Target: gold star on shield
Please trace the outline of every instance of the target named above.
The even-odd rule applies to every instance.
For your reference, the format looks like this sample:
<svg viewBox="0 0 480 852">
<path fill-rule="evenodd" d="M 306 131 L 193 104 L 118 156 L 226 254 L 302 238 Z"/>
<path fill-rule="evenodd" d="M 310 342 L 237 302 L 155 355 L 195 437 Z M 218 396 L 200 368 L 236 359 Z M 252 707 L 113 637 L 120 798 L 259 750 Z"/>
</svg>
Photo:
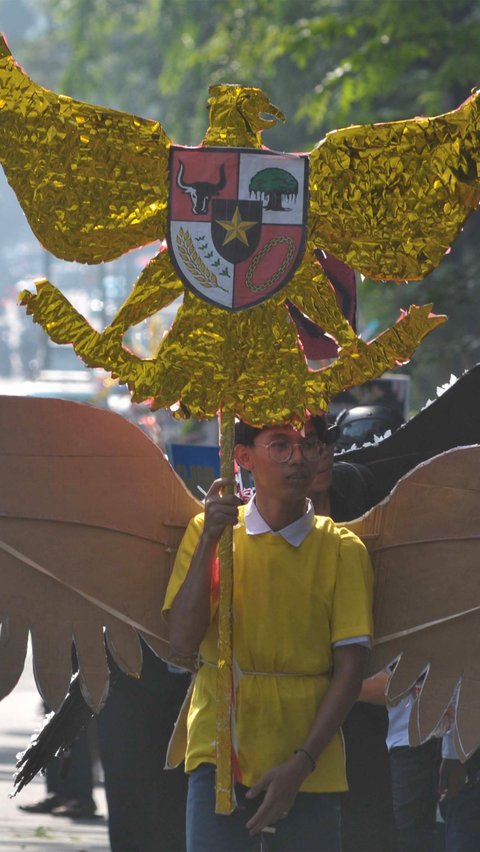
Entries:
<svg viewBox="0 0 480 852">
<path fill-rule="evenodd" d="M 238 204 L 231 220 L 232 221 L 225 221 L 217 220 L 217 224 L 224 228 L 227 233 L 224 240 L 223 245 L 227 244 L 235 239 L 237 239 L 247 246 L 249 246 L 247 234 L 246 232 L 258 223 L 255 221 L 250 221 L 242 220 Z"/>
</svg>

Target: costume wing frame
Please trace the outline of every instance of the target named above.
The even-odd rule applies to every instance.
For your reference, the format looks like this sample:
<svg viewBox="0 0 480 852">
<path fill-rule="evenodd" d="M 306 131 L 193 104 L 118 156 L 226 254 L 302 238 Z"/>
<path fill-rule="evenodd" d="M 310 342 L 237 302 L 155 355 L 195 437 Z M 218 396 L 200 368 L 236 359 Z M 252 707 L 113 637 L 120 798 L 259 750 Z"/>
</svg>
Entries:
<svg viewBox="0 0 480 852">
<path fill-rule="evenodd" d="M 454 737 L 457 753 L 466 760 L 480 744 L 480 727 L 478 723 L 480 638 L 478 627 L 480 616 L 480 445 L 452 449 L 421 464 L 400 480 L 388 497 L 361 518 L 345 525 L 363 539 L 370 553 L 375 574 L 374 645 L 368 664 L 369 674 L 373 675 L 398 660 L 387 690 L 387 700 L 393 703 L 412 689 L 421 676 L 425 675 L 419 696 L 415 700 L 410 718 L 409 738 L 412 745 L 420 745 L 433 735 L 459 686 Z"/>
<path fill-rule="evenodd" d="M 162 657 L 169 657 L 167 630 L 160 611 L 175 553 L 189 519 L 202 508 L 172 469 L 161 450 L 135 426 L 118 415 L 83 404 L 53 399 L 6 397 L 0 399 L 0 447 L 3 479 L 0 494 L 0 571 L 2 590 L 0 649 L 0 698 L 12 691 L 23 669 L 30 630 L 38 690 L 53 709 L 61 706 L 70 682 L 72 639 L 76 644 L 83 696 L 96 713 L 107 696 L 109 676 L 104 645 L 104 627 L 111 653 L 122 670 L 137 675 L 142 665 L 137 633 Z M 427 674 L 411 720 L 411 742 L 420 743 L 432 734 L 460 682 L 455 738 L 459 755 L 467 758 L 480 743 L 478 669 L 480 598 L 478 576 L 480 544 L 480 445 L 451 449 L 419 465 L 399 481 L 390 496 L 357 520 L 344 524 L 366 541 L 376 573 L 375 644 L 369 663 L 370 675 L 401 658 L 389 685 L 388 698 L 393 701 L 409 690 L 423 672 Z"/>
<path fill-rule="evenodd" d="M 40 694 L 52 709 L 58 709 L 67 693 L 71 675 L 71 647 L 75 642 L 83 696 L 94 712 L 99 712 L 108 694 L 109 675 L 104 644 L 104 627 L 108 648 L 121 670 L 138 676 L 142 667 L 139 633 L 156 653 L 167 659 L 169 654 L 166 626 L 161 617 L 161 605 L 177 548 L 189 519 L 202 508 L 167 462 L 163 453 L 140 429 L 118 415 L 83 404 L 54 399 L 3 397 L 0 402 L 2 480 L 0 518 L 0 567 L 2 594 L 0 613 L 0 697 L 5 697 L 15 686 L 24 666 L 29 631 L 31 636 L 35 677 Z"/>
</svg>

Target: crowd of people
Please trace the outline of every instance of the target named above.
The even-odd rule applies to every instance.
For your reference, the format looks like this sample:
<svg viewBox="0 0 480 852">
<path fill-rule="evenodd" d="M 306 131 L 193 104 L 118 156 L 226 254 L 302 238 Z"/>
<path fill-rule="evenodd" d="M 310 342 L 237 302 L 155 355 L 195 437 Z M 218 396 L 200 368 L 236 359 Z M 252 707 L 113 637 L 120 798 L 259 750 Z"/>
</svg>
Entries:
<svg viewBox="0 0 480 852">
<path fill-rule="evenodd" d="M 408 745 L 408 720 L 414 696 L 410 694 L 395 707 L 385 707 L 386 672 L 362 682 L 363 665 L 372 637 L 372 575 L 366 548 L 340 524 L 359 516 L 377 502 L 378 494 L 370 467 L 333 458 L 339 428 L 327 424 L 326 418 L 312 418 L 300 434 L 288 426 L 255 429 L 239 422 L 236 437 L 236 461 L 254 479 L 255 495 L 246 506 L 240 497 L 225 493 L 226 481 L 216 480 L 205 498 L 205 513 L 192 520 L 180 547 L 163 607 L 176 661 L 199 659 L 189 714 L 185 763 L 189 781 L 179 769 L 164 771 L 167 743 L 178 711 L 188 687 L 190 675 L 162 662 L 144 644 L 144 668 L 139 681 L 122 675 L 96 722 L 109 811 L 110 842 L 113 852 L 173 852 L 187 848 L 189 852 L 264 850 L 371 852 L 466 852 L 480 848 L 480 761 L 475 757 L 465 766 L 456 758 L 446 722 L 439 736 L 414 749 Z M 234 526 L 235 566 L 234 621 L 235 665 L 239 679 L 236 688 L 235 726 L 236 810 L 229 816 L 215 814 L 215 673 L 217 654 L 217 592 L 214 567 L 218 539 L 227 525 Z M 50 780 L 47 798 L 22 810 L 36 812 L 43 808 L 63 816 L 91 816 L 94 811 L 91 789 L 78 795 L 58 773 L 56 783 Z M 75 800 L 86 802 L 84 814 L 75 813 Z"/>
</svg>

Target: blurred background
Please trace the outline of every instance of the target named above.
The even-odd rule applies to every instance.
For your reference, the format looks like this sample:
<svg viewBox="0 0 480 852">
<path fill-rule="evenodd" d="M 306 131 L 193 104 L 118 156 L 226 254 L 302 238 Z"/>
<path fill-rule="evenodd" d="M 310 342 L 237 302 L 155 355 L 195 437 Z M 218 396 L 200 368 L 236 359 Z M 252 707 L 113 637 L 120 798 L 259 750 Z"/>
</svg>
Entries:
<svg viewBox="0 0 480 852">
<path fill-rule="evenodd" d="M 17 0 L 0 0 L 0 23 L 15 58 L 37 82 L 64 94 L 159 120 L 173 140 L 181 144 L 199 144 L 207 125 L 206 99 L 209 83 L 230 82 L 259 85 L 287 117 L 287 123 L 265 134 L 265 144 L 276 150 L 309 151 L 328 131 L 338 127 L 441 113 L 460 104 L 479 83 L 480 5 L 469 0 L 283 0 Z M 2 171 L 0 175 L 0 392 L 62 396 L 105 406 L 132 419 L 160 444 L 213 445 L 216 441 L 216 423 L 177 422 L 164 412 L 150 412 L 147 404 L 131 406 L 128 393 L 100 371 L 85 369 L 69 347 L 53 345 L 16 304 L 18 292 L 44 275 L 59 287 L 96 328 L 104 328 L 121 305 L 148 259 L 158 250 L 158 243 L 130 253 L 111 263 L 89 266 L 62 262 L 45 252 L 31 232 Z M 480 295 L 480 215 L 473 216 L 442 265 L 423 282 L 405 285 L 358 280 L 358 331 L 368 340 L 396 321 L 401 308 L 433 301 L 435 313 L 447 313 L 450 321 L 427 338 L 411 361 L 387 385 L 376 384 L 349 397 L 347 405 L 380 402 L 393 393 L 406 417 L 416 412 L 452 374 L 458 375 L 480 360 Z M 178 308 L 176 304 L 130 331 L 128 343 L 139 355 L 152 356 Z"/>
</svg>

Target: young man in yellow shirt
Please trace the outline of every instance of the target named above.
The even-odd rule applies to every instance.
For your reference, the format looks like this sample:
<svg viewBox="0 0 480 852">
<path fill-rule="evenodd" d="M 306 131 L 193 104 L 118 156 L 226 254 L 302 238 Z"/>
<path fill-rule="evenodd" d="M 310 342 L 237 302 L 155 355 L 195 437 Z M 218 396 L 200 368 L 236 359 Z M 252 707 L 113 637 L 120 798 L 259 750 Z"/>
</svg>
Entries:
<svg viewBox="0 0 480 852">
<path fill-rule="evenodd" d="M 239 423 L 235 450 L 237 462 L 254 476 L 256 497 L 245 507 L 237 497 L 223 495 L 225 480 L 216 480 L 207 494 L 204 513 L 192 520 L 182 541 L 165 599 L 164 612 L 168 614 L 173 653 L 185 657 L 199 653 L 200 660 L 188 722 L 186 769 L 190 776 L 187 810 L 187 852 L 231 852 L 258 848 L 259 835 L 268 838 L 268 849 L 334 852 L 340 848 L 338 793 L 347 789 L 340 725 L 360 692 L 365 658 L 372 631 L 372 572 L 364 545 L 349 531 L 336 527 L 330 519 L 316 516 L 307 496 L 325 448 L 309 421 L 302 433 L 282 424 L 259 430 Z M 215 698 L 217 646 L 217 589 L 216 554 L 218 539 L 227 525 L 234 526 L 234 660 L 240 675 L 236 693 L 237 796 L 242 805 L 230 816 L 215 815 Z"/>
</svg>

